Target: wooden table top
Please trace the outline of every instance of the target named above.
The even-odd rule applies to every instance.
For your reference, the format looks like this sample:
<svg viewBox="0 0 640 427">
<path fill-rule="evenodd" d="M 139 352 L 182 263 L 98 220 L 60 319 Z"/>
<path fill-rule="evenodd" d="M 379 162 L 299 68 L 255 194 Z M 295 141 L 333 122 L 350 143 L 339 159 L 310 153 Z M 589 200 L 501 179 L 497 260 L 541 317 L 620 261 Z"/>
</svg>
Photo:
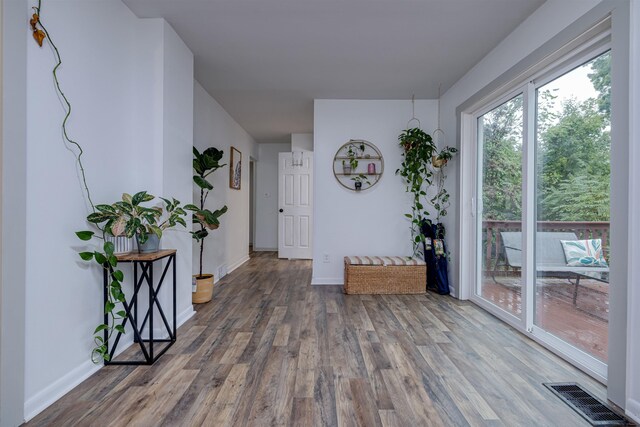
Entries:
<svg viewBox="0 0 640 427">
<path fill-rule="evenodd" d="M 126 254 L 116 255 L 117 260 L 122 262 L 149 261 L 154 261 L 171 255 L 176 253 L 178 251 L 175 249 L 163 249 L 156 252 L 150 253 L 141 253 L 133 252 Z"/>
</svg>

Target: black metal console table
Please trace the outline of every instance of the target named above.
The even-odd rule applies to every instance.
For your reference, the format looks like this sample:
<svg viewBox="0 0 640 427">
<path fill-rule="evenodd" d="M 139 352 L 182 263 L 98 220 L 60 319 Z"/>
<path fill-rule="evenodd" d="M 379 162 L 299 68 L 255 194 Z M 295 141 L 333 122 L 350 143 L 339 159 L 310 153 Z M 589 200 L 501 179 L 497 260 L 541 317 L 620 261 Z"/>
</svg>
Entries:
<svg viewBox="0 0 640 427">
<path fill-rule="evenodd" d="M 123 302 L 124 310 L 126 314 L 121 323 L 123 329 L 130 320 L 134 336 L 134 343 L 138 343 L 142 352 L 144 360 L 130 360 L 114 361 L 113 356 L 123 333 L 118 332 L 113 343 L 113 347 L 108 352 L 111 360 L 103 362 L 107 365 L 151 365 L 175 343 L 176 339 L 176 266 L 175 259 L 177 250 L 169 249 L 152 253 L 144 254 L 134 253 L 117 256 L 118 263 L 132 263 L 134 268 L 134 291 L 129 300 Z M 170 267 L 172 267 L 173 282 L 172 287 L 172 298 L 173 320 L 171 327 L 158 300 L 158 294 Z M 138 319 L 138 294 L 144 283 L 148 286 L 148 307 L 141 323 Z M 157 308 L 169 338 L 154 338 L 154 307 Z M 168 257 L 168 259 L 158 283 L 154 286 L 153 264 Z M 110 271 L 105 268 L 104 277 L 104 298 L 105 306 L 108 299 L 109 279 Z M 142 331 L 148 322 L 148 339 L 142 339 Z M 154 344 L 166 343 L 159 352 L 154 353 Z M 104 336 L 106 344 L 109 333 L 105 329 Z M 108 316 L 105 312 L 104 323 L 108 324 Z"/>
</svg>

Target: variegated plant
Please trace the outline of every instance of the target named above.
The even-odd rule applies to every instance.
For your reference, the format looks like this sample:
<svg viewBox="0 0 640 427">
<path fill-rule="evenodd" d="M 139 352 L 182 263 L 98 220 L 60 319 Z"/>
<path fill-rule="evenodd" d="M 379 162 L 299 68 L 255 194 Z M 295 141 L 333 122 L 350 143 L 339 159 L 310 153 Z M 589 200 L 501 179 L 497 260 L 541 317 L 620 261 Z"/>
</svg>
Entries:
<svg viewBox="0 0 640 427">
<path fill-rule="evenodd" d="M 99 231 L 80 231 L 75 234 L 83 241 L 89 241 L 94 237 L 100 239 L 104 242 L 99 249 L 92 251 L 83 251 L 78 254 L 84 261 L 94 261 L 109 273 L 109 282 L 107 295 L 108 299 L 103 310 L 108 317 L 108 321 L 97 326 L 94 332 L 94 347 L 91 358 L 94 363 L 110 358 L 107 345 L 114 332 L 126 333 L 123 325 L 116 321 L 126 318 L 126 311 L 121 309 L 124 307 L 125 297 L 122 288 L 123 272 L 117 268 L 117 258 L 114 254 L 114 244 L 105 240 L 105 235 L 131 237 L 135 235 L 140 243 L 144 243 L 151 232 L 161 238 L 163 231 L 179 224 L 186 226 L 184 218 L 186 211 L 181 207 L 179 201 L 162 198 L 165 206 L 165 210 L 159 206 L 143 206 L 144 203 L 152 201 L 155 197 L 143 191 L 132 196 L 126 193 L 122 195 L 122 200 L 109 205 L 105 204 L 95 205 L 94 212 L 87 216 L 87 221 L 94 224 Z M 103 331 L 107 331 L 107 338 L 102 337 Z"/>
</svg>

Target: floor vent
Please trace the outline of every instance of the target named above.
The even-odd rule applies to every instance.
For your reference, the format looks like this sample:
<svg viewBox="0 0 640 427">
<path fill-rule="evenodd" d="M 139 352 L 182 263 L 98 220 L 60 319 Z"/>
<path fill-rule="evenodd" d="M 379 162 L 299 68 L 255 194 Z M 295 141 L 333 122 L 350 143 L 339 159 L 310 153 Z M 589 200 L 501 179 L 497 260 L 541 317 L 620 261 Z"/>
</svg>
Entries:
<svg viewBox="0 0 640 427">
<path fill-rule="evenodd" d="M 569 406 L 589 422 L 593 426 L 623 426 L 630 425 L 625 418 L 619 415 L 597 398 L 584 389 L 578 383 L 544 383 L 542 384 L 550 390 Z"/>
</svg>

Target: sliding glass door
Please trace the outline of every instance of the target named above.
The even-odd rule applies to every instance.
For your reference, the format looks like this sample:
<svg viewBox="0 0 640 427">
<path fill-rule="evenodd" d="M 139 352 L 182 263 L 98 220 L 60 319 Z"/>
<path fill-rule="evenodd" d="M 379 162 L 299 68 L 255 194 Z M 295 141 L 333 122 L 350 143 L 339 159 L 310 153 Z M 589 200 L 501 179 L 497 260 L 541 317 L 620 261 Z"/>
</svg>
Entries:
<svg viewBox="0 0 640 427">
<path fill-rule="evenodd" d="M 512 98 L 492 108 L 477 119 L 478 139 L 480 167 L 478 207 L 481 233 L 479 237 L 480 271 L 480 279 L 477 284 L 477 294 L 498 308 L 517 318 L 521 318 L 522 310 L 521 292 L 523 283 L 521 254 L 522 238 L 520 227 L 522 211 L 523 114 L 523 94 L 519 93 Z"/>
<path fill-rule="evenodd" d="M 610 195 L 610 53 L 606 52 L 587 62 L 540 85 L 536 91 L 536 204 L 535 307 L 534 324 L 555 337 L 603 362 L 607 360 L 609 227 Z"/>
<path fill-rule="evenodd" d="M 610 158 L 610 52 L 603 46 L 551 67 L 504 98 L 489 104 L 475 115 L 477 143 L 475 227 L 476 233 L 476 281 L 472 299 L 524 332 L 530 334 L 597 375 L 606 378 L 610 245 L 609 238 Z"/>
</svg>

